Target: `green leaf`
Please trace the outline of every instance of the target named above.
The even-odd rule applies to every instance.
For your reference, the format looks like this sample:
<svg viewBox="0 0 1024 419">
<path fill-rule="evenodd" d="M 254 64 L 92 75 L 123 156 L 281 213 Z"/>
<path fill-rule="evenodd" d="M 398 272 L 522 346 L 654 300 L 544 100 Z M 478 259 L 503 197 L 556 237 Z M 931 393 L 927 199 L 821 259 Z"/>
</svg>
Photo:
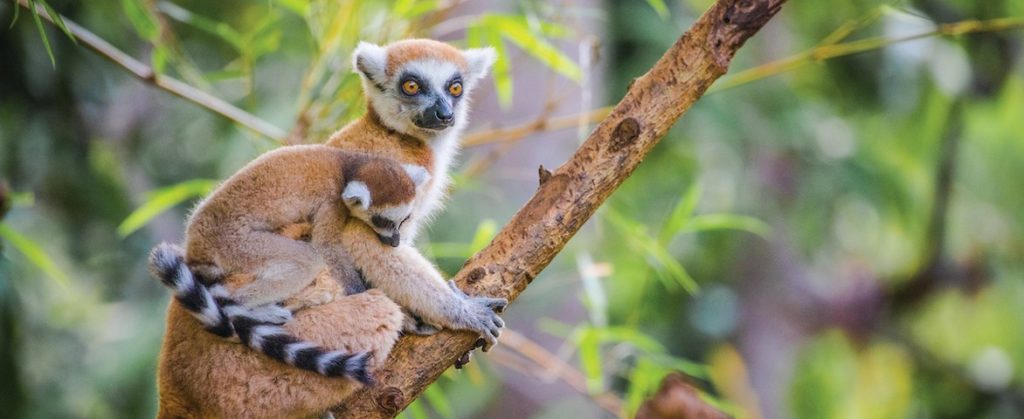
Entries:
<svg viewBox="0 0 1024 419">
<path fill-rule="evenodd" d="M 446 258 L 455 259 L 464 259 L 472 255 L 468 248 L 468 245 L 464 243 L 444 242 L 432 242 L 424 244 L 426 252 L 434 259 Z"/>
<path fill-rule="evenodd" d="M 9 196 L 10 201 L 13 207 L 29 207 L 34 206 L 35 202 L 35 195 L 31 192 L 12 192 Z"/>
<path fill-rule="evenodd" d="M 423 393 L 425 399 L 432 408 L 442 417 L 446 419 L 451 419 L 455 417 L 452 407 L 443 391 L 436 385 L 430 385 Z"/>
<path fill-rule="evenodd" d="M 158 215 L 171 208 L 189 199 L 206 195 L 217 185 L 216 181 L 204 179 L 195 179 L 166 187 L 153 191 L 149 195 L 147 201 L 134 211 L 118 226 L 117 231 L 121 237 L 125 237 L 136 231 Z"/>
<path fill-rule="evenodd" d="M 65 33 L 68 37 L 73 43 L 77 44 L 77 40 L 64 21 L 62 16 L 55 11 L 45 0 L 39 0 L 47 12 L 51 19 L 54 24 Z"/>
<path fill-rule="evenodd" d="M 468 247 L 468 257 L 478 252 L 488 245 L 494 237 L 498 228 L 497 224 L 494 220 L 488 219 L 481 222 L 478 226 L 473 238 Z"/>
<path fill-rule="evenodd" d="M 307 12 L 310 4 L 309 0 L 275 0 L 275 3 L 281 6 L 285 9 L 301 17 L 306 17 Z"/>
<path fill-rule="evenodd" d="M 491 69 L 500 106 L 507 109 L 511 104 L 513 93 L 512 77 L 510 67 L 510 63 L 508 54 L 499 32 L 487 25 L 482 21 L 468 27 L 466 31 L 466 43 L 469 48 L 479 48 L 487 46 L 494 48 L 497 58 Z"/>
<path fill-rule="evenodd" d="M 70 281 L 69 277 L 62 271 L 57 266 L 53 261 L 42 249 L 39 245 L 12 229 L 6 223 L 0 223 L 0 237 L 7 241 L 17 250 L 21 253 L 33 264 L 62 287 L 66 289 Z"/>
<path fill-rule="evenodd" d="M 40 16 L 36 6 L 36 0 L 28 0 L 29 6 L 33 15 L 33 19 L 40 35 L 46 51 L 51 61 L 51 63 L 55 68 L 55 56 L 54 54 Z"/>
<path fill-rule="evenodd" d="M 622 342 L 629 343 L 638 349 L 642 350 L 649 353 L 664 353 L 666 350 L 664 346 L 655 339 L 644 334 L 635 328 L 618 326 L 613 326 L 600 329 L 600 333 L 602 342 Z"/>
<path fill-rule="evenodd" d="M 667 245 L 679 232 L 682 228 L 690 219 L 695 209 L 702 192 L 699 183 L 695 182 L 690 187 L 685 194 L 683 194 L 663 226 L 658 238 L 659 242 L 663 245 Z"/>
<path fill-rule="evenodd" d="M 494 15 L 486 15 L 478 22 L 498 32 L 507 39 L 544 64 L 555 71 L 579 83 L 582 76 L 582 72 L 578 65 L 555 47 L 532 31 L 526 19 L 520 16 Z"/>
<path fill-rule="evenodd" d="M 8 30 L 12 29 L 14 25 L 17 21 L 20 15 L 20 12 L 21 8 L 17 0 L 13 0 L 13 7 L 14 11 L 13 14 L 12 19 L 9 25 Z"/>
<path fill-rule="evenodd" d="M 141 0 L 122 0 L 122 6 L 128 19 L 140 37 L 154 44 L 160 43 L 160 31 L 158 21 L 146 7 L 141 2 Z"/>
<path fill-rule="evenodd" d="M 649 236 L 646 226 L 623 216 L 612 209 L 609 209 L 603 212 L 604 218 L 610 221 L 613 226 L 618 229 L 631 246 L 638 248 L 643 251 L 644 255 L 649 256 L 656 264 L 656 270 L 659 274 L 659 278 L 665 286 L 671 288 L 678 285 L 690 293 L 696 293 L 699 289 L 698 285 L 685 269 L 668 251 L 664 245 Z"/>
<path fill-rule="evenodd" d="M 414 400 L 406 409 L 403 413 L 402 417 L 410 417 L 414 419 L 430 419 L 420 400 Z"/>
<path fill-rule="evenodd" d="M 665 19 L 669 17 L 669 11 L 667 6 L 664 0 L 647 0 L 647 2 L 656 12 L 660 18 Z"/>
<path fill-rule="evenodd" d="M 196 14 L 177 5 L 166 1 L 162 1 L 158 5 L 159 10 L 174 20 L 187 24 L 195 28 L 215 36 L 234 47 L 240 53 L 245 53 L 246 49 L 246 44 L 243 36 L 227 24 Z"/>
<path fill-rule="evenodd" d="M 600 341 L 599 336 L 595 328 L 585 328 L 580 332 L 578 343 L 579 355 L 582 371 L 586 377 L 588 391 L 592 394 L 600 393 L 604 387 L 603 380 L 603 363 L 601 358 Z"/>
<path fill-rule="evenodd" d="M 164 74 L 168 62 L 170 58 L 170 54 L 167 48 L 163 44 L 155 46 L 151 58 L 151 64 L 153 69 L 156 74 Z"/>
<path fill-rule="evenodd" d="M 428 12 L 434 10 L 438 7 L 438 0 L 398 0 L 393 8 L 395 16 L 407 19 L 411 19 Z"/>
<path fill-rule="evenodd" d="M 770 227 L 762 221 L 752 217 L 730 214 L 707 214 L 692 218 L 681 230 L 681 232 L 695 232 L 728 229 L 746 231 L 762 237 L 768 237 L 770 234 Z"/>
<path fill-rule="evenodd" d="M 496 90 L 499 100 L 499 105 L 508 110 L 512 103 L 513 87 L 513 83 L 510 60 L 510 57 L 504 43 L 501 39 L 500 34 L 496 31 L 489 31 L 488 36 L 489 42 L 496 52 L 497 57 L 492 70 Z"/>
</svg>

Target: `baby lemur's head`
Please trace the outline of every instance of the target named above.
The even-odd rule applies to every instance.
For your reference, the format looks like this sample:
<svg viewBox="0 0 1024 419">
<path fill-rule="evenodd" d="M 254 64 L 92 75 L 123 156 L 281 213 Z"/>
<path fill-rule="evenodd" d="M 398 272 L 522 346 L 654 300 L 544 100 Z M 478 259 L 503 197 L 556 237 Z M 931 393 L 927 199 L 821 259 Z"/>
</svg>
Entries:
<svg viewBox="0 0 1024 419">
<path fill-rule="evenodd" d="M 354 165 L 347 170 L 344 188 L 342 192 L 342 199 L 349 211 L 350 215 L 359 219 L 371 227 L 377 234 L 382 243 L 397 247 L 400 242 L 399 229 L 409 218 L 413 210 L 413 203 L 418 189 L 429 180 L 430 174 L 425 168 L 411 164 L 401 164 L 393 159 L 368 157 L 354 159 Z"/>
<path fill-rule="evenodd" d="M 494 50 L 490 48 L 460 50 L 442 42 L 422 39 L 398 41 L 384 47 L 368 43 L 360 43 L 353 55 L 353 67 L 361 76 L 371 109 L 379 116 L 381 122 L 392 129 L 422 139 L 430 139 L 448 130 L 459 129 L 465 125 L 468 109 L 468 96 L 479 80 L 485 76 L 496 58 Z"/>
</svg>

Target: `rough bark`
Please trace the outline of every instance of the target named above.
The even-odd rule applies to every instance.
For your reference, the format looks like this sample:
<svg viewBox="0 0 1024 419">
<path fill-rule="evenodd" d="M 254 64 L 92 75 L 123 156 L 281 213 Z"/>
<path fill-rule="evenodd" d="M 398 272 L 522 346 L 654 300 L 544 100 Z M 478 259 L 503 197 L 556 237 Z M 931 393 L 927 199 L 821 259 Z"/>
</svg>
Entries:
<svg viewBox="0 0 1024 419">
<path fill-rule="evenodd" d="M 635 169 L 660 139 L 717 78 L 725 73 L 736 50 L 778 12 L 785 0 L 720 0 L 710 7 L 703 15 L 664 55 L 647 73 L 634 81 L 625 96 L 568 161 L 549 175 L 544 174 L 538 191 L 499 233 L 489 246 L 470 259 L 455 277 L 459 285 L 473 295 L 501 296 L 513 301 L 550 262 L 604 201 Z M 464 353 L 473 348 L 477 338 L 470 332 L 445 331 L 429 337 L 406 336 L 396 345 L 386 366 L 376 374 L 376 384 L 361 391 L 339 408 L 337 413 L 346 417 L 386 418 L 397 415 Z"/>
</svg>

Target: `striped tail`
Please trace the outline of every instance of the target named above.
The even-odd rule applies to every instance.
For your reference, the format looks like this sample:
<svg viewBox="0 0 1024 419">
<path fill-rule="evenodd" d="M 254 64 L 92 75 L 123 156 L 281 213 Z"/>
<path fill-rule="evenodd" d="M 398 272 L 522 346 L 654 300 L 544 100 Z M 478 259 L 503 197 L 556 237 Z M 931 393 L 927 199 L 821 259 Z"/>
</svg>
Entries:
<svg viewBox="0 0 1024 419">
<path fill-rule="evenodd" d="M 231 316 L 233 326 L 239 337 L 246 345 L 277 360 L 299 368 L 330 377 L 346 377 L 370 385 L 373 381 L 369 371 L 370 352 L 363 352 L 329 351 L 313 343 L 301 340 L 289 334 L 280 326 L 265 323 L 244 315 Z"/>
<path fill-rule="evenodd" d="M 229 319 L 221 308 L 221 304 L 217 300 L 229 300 L 227 290 L 219 285 L 208 288 L 197 280 L 184 261 L 184 251 L 180 247 L 166 243 L 161 243 L 151 252 L 149 260 L 151 272 L 165 285 L 173 290 L 175 297 L 192 316 L 199 320 L 206 330 L 220 337 L 229 338 L 236 335 Z"/>
<path fill-rule="evenodd" d="M 310 342 L 301 340 L 289 334 L 280 326 L 291 319 L 290 311 L 276 305 L 267 305 L 252 309 L 246 308 L 230 297 L 228 290 L 218 283 L 208 287 L 198 280 L 184 261 L 184 251 L 178 246 L 162 243 L 153 250 L 150 256 L 150 268 L 154 275 L 173 291 L 178 302 L 209 331 L 220 337 L 229 338 L 236 336 L 246 345 L 279 361 L 329 377 L 347 377 L 365 384 L 373 383 L 368 368 L 370 356 L 368 352 L 353 353 L 342 351 L 330 351 Z"/>
</svg>

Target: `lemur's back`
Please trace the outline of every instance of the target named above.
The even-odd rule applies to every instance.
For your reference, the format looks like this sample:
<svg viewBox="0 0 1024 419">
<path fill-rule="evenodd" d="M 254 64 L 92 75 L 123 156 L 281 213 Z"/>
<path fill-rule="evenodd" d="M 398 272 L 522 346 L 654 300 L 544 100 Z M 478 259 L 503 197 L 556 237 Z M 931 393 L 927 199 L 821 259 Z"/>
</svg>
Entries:
<svg viewBox="0 0 1024 419">
<path fill-rule="evenodd" d="M 245 245 L 238 242 L 242 235 L 255 231 L 272 231 L 288 224 L 307 220 L 321 205 L 336 204 L 341 194 L 345 161 L 355 158 L 352 154 L 322 145 L 303 145 L 285 147 L 266 153 L 244 167 L 222 184 L 196 208 L 190 218 L 186 233 L 186 250 L 189 263 L 217 263 L 209 257 L 224 247 Z"/>
</svg>

